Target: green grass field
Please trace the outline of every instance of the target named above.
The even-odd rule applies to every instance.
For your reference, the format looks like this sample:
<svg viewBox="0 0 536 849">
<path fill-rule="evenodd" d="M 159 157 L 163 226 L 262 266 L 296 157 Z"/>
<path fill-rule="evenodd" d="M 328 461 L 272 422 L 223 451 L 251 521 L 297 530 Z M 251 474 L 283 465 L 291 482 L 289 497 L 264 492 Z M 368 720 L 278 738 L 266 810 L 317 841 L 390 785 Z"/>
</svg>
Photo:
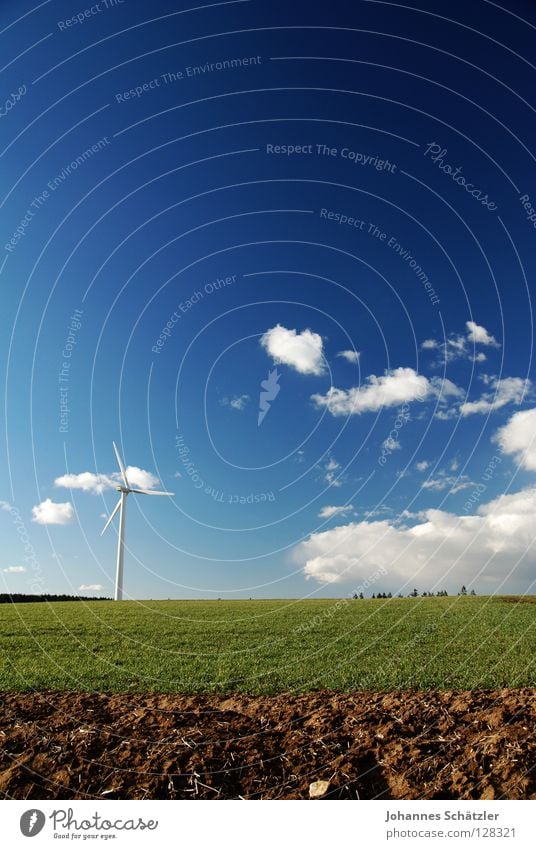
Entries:
<svg viewBox="0 0 536 849">
<path fill-rule="evenodd" d="M 437 688 L 465 689 L 528 686 L 536 685 L 536 596 L 518 603 L 510 598 L 433 598 L 429 599 L 270 601 L 188 601 L 112 602 L 0 605 L 0 690 L 73 690 L 184 692 L 221 692 L 234 690 L 252 693 L 271 693 L 283 690 Z"/>
</svg>

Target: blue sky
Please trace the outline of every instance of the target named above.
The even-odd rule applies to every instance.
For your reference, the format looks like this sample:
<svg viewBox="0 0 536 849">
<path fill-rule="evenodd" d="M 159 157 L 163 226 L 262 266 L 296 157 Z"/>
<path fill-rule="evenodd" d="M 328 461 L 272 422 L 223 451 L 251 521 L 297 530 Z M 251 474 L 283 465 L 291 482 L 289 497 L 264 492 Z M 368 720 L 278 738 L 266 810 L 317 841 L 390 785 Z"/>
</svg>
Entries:
<svg viewBox="0 0 536 849">
<path fill-rule="evenodd" d="M 531 445 L 536 419 L 532 366 L 532 303 L 536 212 L 533 37 L 536 20 L 532 3 L 460 3 L 416 4 L 412 10 L 388 2 L 333 3 L 319 9 L 304 3 L 228 2 L 191 9 L 187 3 L 69 3 L 52 1 L 40 4 L 4 2 L 0 11 L 3 51 L 0 154 L 2 243 L 0 253 L 3 331 L 0 342 L 5 409 L 1 462 L 2 585 L 10 591 L 107 593 L 113 590 L 116 535 L 99 533 L 116 499 L 114 439 L 138 483 L 175 491 L 173 500 L 128 496 L 125 594 L 132 598 L 342 596 L 355 591 L 457 590 L 463 582 L 481 592 L 526 592 L 532 587 L 536 457 Z"/>
</svg>

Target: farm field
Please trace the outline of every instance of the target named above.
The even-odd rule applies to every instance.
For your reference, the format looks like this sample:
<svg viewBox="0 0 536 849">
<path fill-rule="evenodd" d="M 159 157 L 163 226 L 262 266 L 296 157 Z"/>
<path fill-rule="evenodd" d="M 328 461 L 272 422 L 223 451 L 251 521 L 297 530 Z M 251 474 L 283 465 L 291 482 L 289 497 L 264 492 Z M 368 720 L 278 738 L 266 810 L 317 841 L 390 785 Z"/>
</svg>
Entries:
<svg viewBox="0 0 536 849">
<path fill-rule="evenodd" d="M 382 600 L 230 601 L 182 601 L 37 603 L 0 606 L 0 689 L 6 691 L 56 690 L 113 692 L 206 693 L 242 692 L 252 694 L 321 690 L 484 689 L 534 686 L 536 682 L 536 597 L 450 597 Z"/>
<path fill-rule="evenodd" d="M 309 799 L 309 783 L 320 780 L 329 781 L 328 799 L 536 799 L 535 755 L 536 693 L 532 688 L 488 691 L 414 691 L 337 693 L 332 691 L 266 696 L 200 694 L 4 693 L 0 724 L 0 793 L 4 798 L 115 799 Z"/>
<path fill-rule="evenodd" d="M 2 712 L 0 719 L 0 795 L 4 798 L 47 798 L 308 799 L 310 782 L 329 781 L 329 799 L 513 799 L 536 798 L 534 730 L 536 726 L 536 599 L 453 597 L 380 600 L 91 602 L 37 603 L 0 606 L 0 681 Z"/>
</svg>

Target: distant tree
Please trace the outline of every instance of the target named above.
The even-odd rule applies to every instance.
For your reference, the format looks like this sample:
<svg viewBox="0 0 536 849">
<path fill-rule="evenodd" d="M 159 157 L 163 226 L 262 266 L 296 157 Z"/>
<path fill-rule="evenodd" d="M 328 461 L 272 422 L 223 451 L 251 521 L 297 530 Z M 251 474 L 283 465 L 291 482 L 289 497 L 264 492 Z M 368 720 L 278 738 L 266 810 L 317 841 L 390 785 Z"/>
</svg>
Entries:
<svg viewBox="0 0 536 849">
<path fill-rule="evenodd" d="M 417 598 L 419 595 L 418 591 L 415 587 L 411 593 L 410 592 L 410 597 Z"/>
<path fill-rule="evenodd" d="M 467 594 L 467 590 L 464 584 L 461 589 L 459 594 L 463 596 L 466 596 Z"/>
<path fill-rule="evenodd" d="M 352 598 L 355 600 L 359 599 L 358 598 L 358 594 L 355 592 L 354 591 Z"/>
<path fill-rule="evenodd" d="M 387 598 L 392 598 L 392 593 L 389 591 L 387 595 Z"/>
<path fill-rule="evenodd" d="M 364 596 L 362 592 L 359 593 L 359 598 L 360 600 L 364 599 Z"/>
<path fill-rule="evenodd" d="M 375 599 L 376 597 L 374 593 L 372 595 L 372 599 Z"/>
<path fill-rule="evenodd" d="M 471 589 L 470 594 L 472 596 L 476 596 L 476 593 L 474 589 Z"/>
</svg>

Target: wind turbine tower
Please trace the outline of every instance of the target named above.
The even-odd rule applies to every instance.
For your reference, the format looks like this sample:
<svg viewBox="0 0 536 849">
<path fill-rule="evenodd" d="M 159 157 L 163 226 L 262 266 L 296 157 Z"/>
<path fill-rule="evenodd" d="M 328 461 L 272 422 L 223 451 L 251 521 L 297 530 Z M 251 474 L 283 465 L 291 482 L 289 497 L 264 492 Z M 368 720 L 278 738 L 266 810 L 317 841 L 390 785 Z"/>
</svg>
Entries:
<svg viewBox="0 0 536 849">
<path fill-rule="evenodd" d="M 173 496 L 173 493 L 155 490 L 149 490 L 132 488 L 129 483 L 125 467 L 116 445 L 113 441 L 113 447 L 118 463 L 123 484 L 116 488 L 121 493 L 118 502 L 110 515 L 101 533 L 102 536 L 119 510 L 118 546 L 117 551 L 116 572 L 115 593 L 114 597 L 116 601 L 122 600 L 123 596 L 124 546 L 127 495 L 131 493 L 147 495 L 168 496 Z"/>
</svg>

